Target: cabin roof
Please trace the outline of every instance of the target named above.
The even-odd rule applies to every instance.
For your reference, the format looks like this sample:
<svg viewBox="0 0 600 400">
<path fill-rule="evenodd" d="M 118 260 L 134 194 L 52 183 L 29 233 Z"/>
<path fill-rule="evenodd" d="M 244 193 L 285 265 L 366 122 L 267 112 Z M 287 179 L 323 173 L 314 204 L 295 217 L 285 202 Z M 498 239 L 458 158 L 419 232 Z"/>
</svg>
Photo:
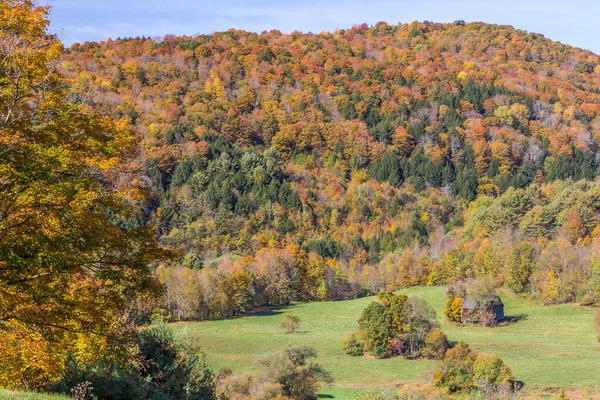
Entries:
<svg viewBox="0 0 600 400">
<path fill-rule="evenodd" d="M 474 304 L 468 297 L 464 299 L 462 307 L 463 310 L 468 310 L 477 308 L 477 306 L 478 305 Z M 499 296 L 494 296 L 493 303 L 493 307 L 499 307 L 497 306 L 503 307 L 504 305 Z"/>
</svg>

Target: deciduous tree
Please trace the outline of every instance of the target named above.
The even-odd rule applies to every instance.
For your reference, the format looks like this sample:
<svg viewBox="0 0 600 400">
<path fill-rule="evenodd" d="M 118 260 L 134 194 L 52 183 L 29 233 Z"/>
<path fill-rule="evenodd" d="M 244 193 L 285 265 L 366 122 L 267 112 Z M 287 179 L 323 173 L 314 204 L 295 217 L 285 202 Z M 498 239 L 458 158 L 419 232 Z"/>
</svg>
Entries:
<svg viewBox="0 0 600 400">
<path fill-rule="evenodd" d="M 113 121 L 77 99 L 78 95 L 58 71 L 57 64 L 63 49 L 56 37 L 48 33 L 48 9 L 28 0 L 0 2 L 0 191 L 0 327 L 3 337 L 18 338 L 13 347 L 0 346 L 0 387 L 35 387 L 57 378 L 67 352 L 72 351 L 79 333 L 116 338 L 123 333 L 118 315 L 126 310 L 128 300 L 139 290 L 159 290 L 147 266 L 164 255 L 158 250 L 150 227 L 124 228 L 126 219 L 136 216 L 135 204 L 143 198 L 134 180 L 124 179 L 124 185 L 109 185 L 108 181 L 120 174 L 135 148 L 136 138 L 123 120 Z"/>
</svg>

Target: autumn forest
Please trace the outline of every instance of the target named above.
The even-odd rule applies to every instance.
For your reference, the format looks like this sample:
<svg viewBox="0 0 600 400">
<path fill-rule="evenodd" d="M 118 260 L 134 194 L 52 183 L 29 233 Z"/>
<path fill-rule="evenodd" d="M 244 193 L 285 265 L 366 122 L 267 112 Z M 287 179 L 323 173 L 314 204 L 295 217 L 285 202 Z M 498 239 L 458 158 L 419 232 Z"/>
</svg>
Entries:
<svg viewBox="0 0 600 400">
<path fill-rule="evenodd" d="M 445 24 L 429 22 L 363 24 L 327 33 L 228 31 L 196 36 L 130 37 L 64 46 L 48 29 L 48 9 L 27 0 L 0 0 L 0 388 L 65 393 L 76 398 L 237 399 L 310 399 L 318 389 L 288 389 L 282 377 L 275 395 L 223 395 L 223 372 L 211 369 L 204 358 L 177 344 L 168 327 L 170 323 L 236 318 L 266 307 L 283 307 L 299 302 L 345 301 L 379 294 L 379 309 L 411 340 L 409 314 L 429 315 L 428 306 L 390 293 L 413 286 L 482 287 L 490 284 L 540 306 L 573 303 L 589 308 L 600 301 L 600 56 L 511 27 L 460 21 Z M 441 351 L 423 337 L 417 349 L 400 355 L 448 360 L 452 357 L 478 358 L 459 346 Z M 388 356 L 394 355 L 394 341 L 376 342 L 359 332 L 352 345 L 364 352 L 358 336 Z M 313 364 L 305 372 L 315 382 L 329 382 L 328 372 Z M 286 350 L 291 360 L 315 357 L 310 348 Z M 81 382 L 92 382 L 96 373 L 107 388 L 94 383 L 95 397 Z M 431 322 L 426 333 L 444 334 Z M 508 367 L 487 358 L 505 375 Z M 465 389 L 447 384 L 445 394 Z"/>
</svg>

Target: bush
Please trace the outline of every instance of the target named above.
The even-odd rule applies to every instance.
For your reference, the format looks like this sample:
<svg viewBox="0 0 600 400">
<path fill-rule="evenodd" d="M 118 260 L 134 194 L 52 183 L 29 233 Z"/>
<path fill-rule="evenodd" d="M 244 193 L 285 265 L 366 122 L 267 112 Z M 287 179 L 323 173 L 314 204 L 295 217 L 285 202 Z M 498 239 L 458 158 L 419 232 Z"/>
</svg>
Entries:
<svg viewBox="0 0 600 400">
<path fill-rule="evenodd" d="M 475 386 L 481 390 L 484 398 L 492 398 L 501 392 L 512 392 L 514 387 L 514 377 L 508 367 L 499 356 L 492 354 L 481 353 L 477 357 L 473 365 L 473 382 Z"/>
<path fill-rule="evenodd" d="M 428 358 L 441 360 L 450 346 L 448 340 L 447 336 L 442 330 L 438 328 L 434 328 L 425 338 L 425 346 L 423 350 L 423 355 Z"/>
<path fill-rule="evenodd" d="M 369 351 L 378 358 L 387 355 L 404 355 L 410 357 L 418 357 L 421 353 L 425 340 L 426 335 L 434 328 L 438 327 L 435 310 L 427 304 L 425 300 L 413 297 L 409 298 L 404 295 L 395 295 L 390 292 L 379 292 L 378 297 L 378 302 L 374 302 L 365 308 L 358 321 L 359 333 L 365 344 L 365 351 Z"/>
<path fill-rule="evenodd" d="M 364 355 L 364 342 L 357 333 L 352 332 L 348 334 L 342 342 L 342 348 L 347 355 L 354 356 L 360 356 Z"/>
<path fill-rule="evenodd" d="M 418 383 L 412 384 L 404 384 L 393 390 L 388 390 L 380 392 L 372 392 L 370 391 L 357 394 L 353 397 L 353 400 L 443 400 L 449 399 L 443 390 L 433 388 L 429 385 L 425 385 Z"/>
<path fill-rule="evenodd" d="M 92 398 L 134 400 L 132 399 L 146 398 L 150 390 L 149 385 L 144 381 L 135 365 L 128 363 L 122 365 L 105 360 L 89 365 L 77 362 L 71 355 L 66 361 L 63 376 L 59 381 L 47 388 L 48 392 L 63 393 L 71 392 L 74 398 L 83 399 L 87 396 Z M 88 389 L 92 389 L 90 394 Z"/>
<path fill-rule="evenodd" d="M 133 400 L 143 398 L 174 398 L 188 400 L 213 399 L 215 392 L 215 382 L 213 373 L 197 356 L 187 353 L 175 340 L 172 332 L 164 323 L 139 331 L 138 338 L 139 351 L 135 362 L 120 362 L 113 359 L 102 360 L 91 365 L 76 362 L 71 356 L 65 366 L 65 372 L 62 379 L 48 388 L 51 392 L 67 393 L 73 388 L 73 395 L 85 398 L 90 395 L 103 399 Z"/>
<path fill-rule="evenodd" d="M 596 300 L 593 296 L 589 294 L 585 294 L 581 299 L 580 301 L 580 305 L 582 306 L 589 307 L 594 305 L 596 301 Z"/>
<path fill-rule="evenodd" d="M 441 363 L 441 369 L 435 373 L 434 382 L 437 386 L 446 387 L 451 392 L 466 390 L 472 387 L 473 365 L 477 355 L 469 348 L 467 344 L 461 342 L 447 351 Z"/>
<path fill-rule="evenodd" d="M 283 330 L 288 334 L 291 334 L 297 332 L 300 328 L 300 318 L 293 314 L 286 314 L 286 318 L 284 322 L 280 325 Z"/>
<path fill-rule="evenodd" d="M 480 353 L 477 357 L 473 365 L 473 378 L 476 385 L 481 388 L 489 387 L 491 385 L 495 385 L 501 383 L 511 383 L 514 381 L 514 377 L 510 369 L 498 355 L 494 354 Z"/>
<path fill-rule="evenodd" d="M 216 393 L 217 399 L 222 400 L 245 399 L 271 399 L 284 400 L 289 398 L 283 396 L 283 390 L 281 384 L 266 381 L 252 375 L 234 375 L 229 372 L 224 374 L 220 374 L 217 385 Z"/>
<path fill-rule="evenodd" d="M 403 398 L 400 394 L 393 391 L 387 391 L 385 392 L 368 392 L 359 394 L 354 397 L 353 400 L 400 400 Z"/>
<path fill-rule="evenodd" d="M 371 351 L 372 355 L 377 358 L 385 358 L 387 354 L 387 351 L 386 346 L 380 345 L 375 345 Z"/>
<path fill-rule="evenodd" d="M 282 352 L 261 360 L 264 369 L 258 376 L 252 375 L 233 375 L 230 369 L 223 369 L 219 375 L 216 390 L 216 399 L 223 400 L 259 399 L 266 400 L 302 400 L 317 399 L 316 394 L 320 389 L 321 383 L 332 383 L 333 379 L 328 371 L 319 364 L 311 360 L 317 356 L 317 352 L 309 346 L 300 345 L 289 347 Z M 215 397 L 204 397 L 197 400 L 211 400 Z"/>
<path fill-rule="evenodd" d="M 451 392 L 465 391 L 477 388 L 483 391 L 482 396 L 487 399 L 498 398 L 506 398 L 505 394 L 514 392 L 514 377 L 510 369 L 498 355 L 485 353 L 477 354 L 470 349 L 467 345 L 461 342 L 447 351 L 441 362 L 440 369 L 434 373 L 434 384 L 439 387 L 445 387 Z"/>
<path fill-rule="evenodd" d="M 447 317 L 448 321 L 455 322 L 462 322 L 462 306 L 465 298 L 467 294 L 467 288 L 466 284 L 462 281 L 456 281 L 451 283 L 446 287 L 445 294 L 447 300 L 444 311 L 444 315 Z"/>
<path fill-rule="evenodd" d="M 444 310 L 444 314 L 450 322 L 462 322 L 462 307 L 464 302 L 463 298 L 458 297 L 456 298 L 449 298 L 446 303 L 446 306 Z"/>
<path fill-rule="evenodd" d="M 297 399 L 312 399 L 316 398 L 316 394 L 319 390 L 321 381 L 329 384 L 333 382 L 332 375 L 319 364 L 309 361 L 317 356 L 316 350 L 308 346 L 301 345 L 288 347 L 283 353 L 275 355 L 262 361 L 265 368 L 263 372 L 265 379 L 274 383 L 281 385 L 283 395 Z"/>
<path fill-rule="evenodd" d="M 401 356 L 407 353 L 407 346 L 405 342 L 400 339 L 394 339 L 390 341 L 390 347 L 392 356 Z"/>
</svg>

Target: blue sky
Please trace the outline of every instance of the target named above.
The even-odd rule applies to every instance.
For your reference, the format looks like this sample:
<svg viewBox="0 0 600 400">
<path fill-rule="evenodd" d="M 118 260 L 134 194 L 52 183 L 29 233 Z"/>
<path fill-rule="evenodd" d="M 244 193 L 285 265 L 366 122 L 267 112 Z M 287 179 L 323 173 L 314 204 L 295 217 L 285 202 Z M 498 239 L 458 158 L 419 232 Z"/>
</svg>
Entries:
<svg viewBox="0 0 600 400">
<path fill-rule="evenodd" d="M 168 34 L 185 34 L 210 33 L 234 28 L 260 32 L 264 30 L 278 29 L 286 33 L 294 30 L 319 32 L 345 28 L 364 22 L 374 24 L 379 21 L 385 21 L 391 24 L 416 20 L 426 20 L 438 22 L 451 22 L 458 19 L 512 25 L 517 28 L 540 33 L 551 39 L 600 53 L 600 0 L 458 0 L 454 1 L 434 0 L 278 0 L 82 0 L 52 0 L 53 11 L 51 15 L 52 27 L 67 45 L 71 43 L 127 36 L 152 36 Z"/>
</svg>

